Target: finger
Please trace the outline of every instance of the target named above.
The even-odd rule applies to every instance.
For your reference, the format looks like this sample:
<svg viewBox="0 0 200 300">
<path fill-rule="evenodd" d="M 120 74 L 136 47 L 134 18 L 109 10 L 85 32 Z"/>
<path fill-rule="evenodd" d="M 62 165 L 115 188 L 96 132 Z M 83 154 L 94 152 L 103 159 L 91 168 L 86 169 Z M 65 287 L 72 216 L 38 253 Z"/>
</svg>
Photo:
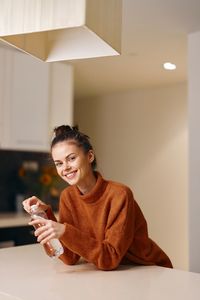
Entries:
<svg viewBox="0 0 200 300">
<path fill-rule="evenodd" d="M 39 199 L 37 197 L 33 196 L 28 198 L 25 200 L 26 203 L 30 205 L 35 204 L 37 204 Z"/>
<path fill-rule="evenodd" d="M 56 226 L 53 224 L 57 224 L 58 223 L 51 220 L 43 218 L 37 217 L 36 219 L 32 219 L 28 224 L 33 225 L 41 224 L 43 226 L 45 225 L 49 227 L 47 228 L 52 228 Z"/>
<path fill-rule="evenodd" d="M 49 220 L 41 217 L 39 216 L 36 216 L 32 217 L 30 222 L 28 223 L 31 224 L 39 224 L 37 223 L 45 224 L 49 223 Z"/>
<path fill-rule="evenodd" d="M 34 226 L 38 225 L 36 226 L 43 226 L 47 225 L 47 221 L 44 219 L 40 220 L 42 219 L 34 219 L 36 220 L 32 220 L 27 224 Z"/>
<path fill-rule="evenodd" d="M 34 196 L 31 197 L 26 199 L 22 202 L 22 203 L 25 210 L 29 213 L 32 211 L 30 211 L 31 205 L 36 204 L 37 206 L 38 199 Z"/>
<path fill-rule="evenodd" d="M 44 240 L 49 240 L 54 237 L 55 237 L 55 235 L 53 231 L 51 230 L 53 229 L 50 229 L 46 230 L 38 236 L 37 241 L 40 242 L 44 242 Z"/>
<path fill-rule="evenodd" d="M 45 226 L 40 226 L 42 227 L 37 228 L 34 233 L 34 234 L 36 237 L 40 235 L 49 229 Z"/>
<path fill-rule="evenodd" d="M 55 238 L 55 237 L 53 233 L 51 234 L 42 240 L 41 239 L 40 244 L 44 245 L 46 243 L 50 241 L 50 240 Z"/>
<path fill-rule="evenodd" d="M 34 221 L 29 223 L 35 223 L 31 225 L 36 226 L 34 227 L 38 229 L 35 230 L 35 236 L 38 236 L 45 232 L 45 231 L 49 230 L 54 231 L 53 227 L 50 225 L 52 224 L 47 221 L 49 220 L 43 220 L 46 222 L 42 223 L 41 222 L 40 220 L 36 220 Z"/>
</svg>

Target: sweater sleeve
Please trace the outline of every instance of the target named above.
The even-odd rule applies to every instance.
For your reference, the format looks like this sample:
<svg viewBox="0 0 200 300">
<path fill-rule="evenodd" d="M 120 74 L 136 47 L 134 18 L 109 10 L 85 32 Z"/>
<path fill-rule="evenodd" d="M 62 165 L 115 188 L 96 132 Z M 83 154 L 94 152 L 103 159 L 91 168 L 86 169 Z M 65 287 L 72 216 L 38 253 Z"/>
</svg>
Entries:
<svg viewBox="0 0 200 300">
<path fill-rule="evenodd" d="M 65 246 L 73 252 L 81 256 L 89 262 L 95 264 L 97 268 L 104 270 L 111 270 L 116 268 L 120 263 L 122 259 L 126 253 L 131 244 L 133 240 L 134 232 L 134 200 L 131 191 L 127 190 L 123 190 L 117 197 L 119 201 L 114 201 L 109 210 L 108 215 L 104 238 L 103 240 L 99 240 L 90 236 L 87 232 L 83 232 L 76 228 L 71 224 L 65 222 L 65 232 L 61 238 L 61 240 Z"/>
<path fill-rule="evenodd" d="M 56 221 L 57 223 L 57 220 L 50 205 L 49 205 L 46 211 L 45 211 L 47 215 L 48 219 L 53 220 L 51 221 Z"/>
<path fill-rule="evenodd" d="M 75 263 L 79 260 L 80 256 L 72 250 L 70 250 L 66 244 L 62 242 L 62 238 L 61 236 L 60 240 L 62 243 L 64 249 L 64 253 L 60 256 L 58 257 L 66 264 L 70 265 L 77 264 Z M 60 223 L 64 223 L 71 224 L 72 227 L 73 225 L 73 219 L 71 214 L 64 201 L 64 198 L 62 198 L 62 194 L 61 193 L 59 208 L 59 221 Z"/>
</svg>

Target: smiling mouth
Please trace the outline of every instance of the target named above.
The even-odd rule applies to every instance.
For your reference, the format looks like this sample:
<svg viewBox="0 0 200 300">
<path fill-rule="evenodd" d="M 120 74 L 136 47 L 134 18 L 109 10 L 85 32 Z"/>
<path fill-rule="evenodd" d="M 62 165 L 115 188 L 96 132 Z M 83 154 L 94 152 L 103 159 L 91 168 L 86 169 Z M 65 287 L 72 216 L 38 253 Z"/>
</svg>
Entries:
<svg viewBox="0 0 200 300">
<path fill-rule="evenodd" d="M 65 176 L 67 179 L 71 179 L 75 177 L 77 171 L 72 171 L 74 172 L 71 172 L 65 175 Z"/>
</svg>

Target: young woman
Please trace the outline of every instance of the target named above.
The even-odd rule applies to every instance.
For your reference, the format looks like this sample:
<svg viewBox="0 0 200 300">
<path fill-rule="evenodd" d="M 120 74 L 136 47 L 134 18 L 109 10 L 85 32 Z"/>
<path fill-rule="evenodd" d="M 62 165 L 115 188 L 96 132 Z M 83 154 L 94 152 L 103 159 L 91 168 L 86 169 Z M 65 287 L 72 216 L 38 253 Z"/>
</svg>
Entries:
<svg viewBox="0 0 200 300">
<path fill-rule="evenodd" d="M 57 222 L 50 207 L 34 196 L 23 201 L 25 211 L 30 212 L 30 205 L 35 204 L 43 207 L 51 220 L 44 220 L 44 226 L 38 228 L 35 232 L 38 242 L 44 244 L 52 238 L 57 238 L 61 241 L 64 248 L 64 253 L 59 257 L 65 264 L 75 264 L 81 256 L 88 262 L 92 263 L 98 268 L 104 270 L 111 270 L 117 268 L 119 264 L 126 264 L 155 265 L 172 268 L 170 260 L 157 244 L 149 238 L 148 234 L 146 221 L 130 189 L 125 185 L 111 181 L 106 180 L 95 170 L 96 166 L 96 158 L 88 136 L 82 133 L 75 127 L 62 125 L 54 130 L 55 135 L 51 145 L 51 154 L 57 170 L 58 175 L 70 185 L 61 192 L 59 207 L 59 222 Z M 36 219 L 28 224 L 33 225 L 40 223 L 40 219 Z"/>
</svg>

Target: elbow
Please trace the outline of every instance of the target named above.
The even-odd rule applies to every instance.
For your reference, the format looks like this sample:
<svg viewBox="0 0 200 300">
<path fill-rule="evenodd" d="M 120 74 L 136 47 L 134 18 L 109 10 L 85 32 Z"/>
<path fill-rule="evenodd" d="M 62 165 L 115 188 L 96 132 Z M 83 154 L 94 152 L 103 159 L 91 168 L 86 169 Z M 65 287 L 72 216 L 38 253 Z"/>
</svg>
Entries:
<svg viewBox="0 0 200 300">
<path fill-rule="evenodd" d="M 78 259 L 71 257 L 72 258 L 67 257 L 64 255 L 60 255 L 59 258 L 64 264 L 69 265 L 75 265 L 77 263 Z"/>
<path fill-rule="evenodd" d="M 110 260 L 111 261 L 102 262 L 98 262 L 95 264 L 98 269 L 104 271 L 112 271 L 118 268 L 119 264 L 118 260 L 117 262 L 114 262 Z"/>
<path fill-rule="evenodd" d="M 104 248 L 100 251 L 99 255 L 97 255 L 95 262 L 93 261 L 96 266 L 99 270 L 106 271 L 111 271 L 117 269 L 121 261 L 122 257 L 121 253 L 111 246 L 108 247 L 108 245 L 104 244 Z"/>
</svg>

